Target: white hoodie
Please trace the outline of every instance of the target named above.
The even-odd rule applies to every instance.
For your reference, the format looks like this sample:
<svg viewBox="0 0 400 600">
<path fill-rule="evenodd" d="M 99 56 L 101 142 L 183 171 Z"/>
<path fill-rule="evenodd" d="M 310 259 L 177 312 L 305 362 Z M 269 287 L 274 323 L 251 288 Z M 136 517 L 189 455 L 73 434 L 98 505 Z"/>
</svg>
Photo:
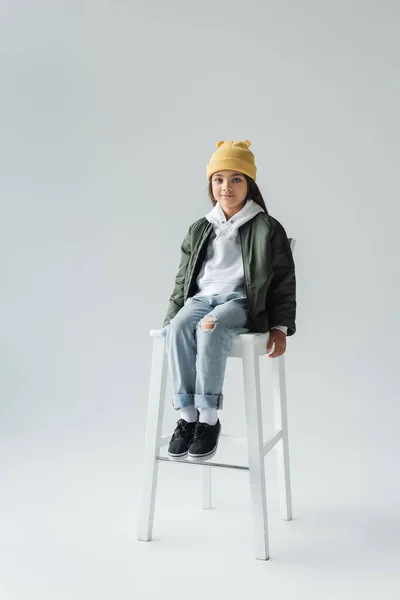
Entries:
<svg viewBox="0 0 400 600">
<path fill-rule="evenodd" d="M 249 198 L 242 209 L 227 221 L 226 217 L 218 201 L 211 211 L 204 216 L 212 223 L 214 228 L 208 244 L 206 256 L 196 281 L 199 289 L 196 295 L 204 295 L 208 296 L 229 293 L 236 291 L 245 291 L 244 284 L 244 276 L 241 243 L 238 228 L 259 213 L 264 212 L 263 208 Z"/>
<path fill-rule="evenodd" d="M 210 236 L 205 259 L 196 280 L 199 289 L 195 296 L 205 295 L 209 296 L 240 291 L 245 293 L 243 264 L 241 244 L 238 228 L 261 212 L 265 212 L 262 207 L 255 203 L 252 199 L 248 199 L 242 209 L 227 221 L 226 217 L 218 201 L 211 211 L 204 216 L 212 223 L 214 228 Z M 287 326 L 275 326 L 275 328 L 287 333 Z"/>
</svg>

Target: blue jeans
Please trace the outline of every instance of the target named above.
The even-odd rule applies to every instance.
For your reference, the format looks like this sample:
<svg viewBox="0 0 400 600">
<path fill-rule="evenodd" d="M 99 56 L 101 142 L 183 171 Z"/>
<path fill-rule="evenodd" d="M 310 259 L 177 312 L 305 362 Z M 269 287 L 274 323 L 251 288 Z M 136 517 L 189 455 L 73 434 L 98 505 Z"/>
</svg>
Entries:
<svg viewBox="0 0 400 600">
<path fill-rule="evenodd" d="M 198 296 L 188 298 L 183 306 L 162 331 L 162 335 L 166 338 L 166 349 L 168 357 L 168 363 L 173 389 L 173 405 L 176 410 L 191 405 L 197 408 L 223 408 L 223 398 L 222 389 L 227 358 L 230 351 L 232 336 L 250 331 L 248 327 L 248 308 L 246 295 L 242 291 L 210 296 Z M 213 328 L 202 329 L 201 323 L 205 316 L 213 323 Z"/>
</svg>

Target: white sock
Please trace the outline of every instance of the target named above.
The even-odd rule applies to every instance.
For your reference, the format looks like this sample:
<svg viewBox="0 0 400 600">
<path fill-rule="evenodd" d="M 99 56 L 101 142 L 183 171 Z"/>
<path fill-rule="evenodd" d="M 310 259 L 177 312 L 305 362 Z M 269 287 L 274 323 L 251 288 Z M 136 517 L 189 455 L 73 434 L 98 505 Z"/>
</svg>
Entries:
<svg viewBox="0 0 400 600">
<path fill-rule="evenodd" d="M 198 417 L 197 411 L 193 404 L 188 406 L 183 408 L 182 407 L 180 413 L 182 418 L 188 422 L 193 422 L 197 421 Z"/>
<path fill-rule="evenodd" d="M 207 423 L 210 425 L 214 425 L 217 423 L 218 419 L 218 413 L 217 409 L 211 408 L 200 408 L 200 411 L 199 422 Z"/>
</svg>

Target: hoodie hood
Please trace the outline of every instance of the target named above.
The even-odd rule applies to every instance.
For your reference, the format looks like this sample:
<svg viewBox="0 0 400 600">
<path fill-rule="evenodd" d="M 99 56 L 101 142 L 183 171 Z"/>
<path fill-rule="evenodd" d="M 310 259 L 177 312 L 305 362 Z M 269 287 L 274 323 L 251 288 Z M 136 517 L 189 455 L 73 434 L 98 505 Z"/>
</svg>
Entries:
<svg viewBox="0 0 400 600">
<path fill-rule="evenodd" d="M 238 229 L 245 223 L 261 212 L 265 212 L 263 208 L 256 203 L 252 199 L 248 199 L 246 203 L 240 211 L 231 217 L 228 221 L 218 201 L 211 211 L 205 215 L 206 219 L 212 223 L 217 237 L 222 234 L 228 239 L 235 240 L 238 234 Z"/>
</svg>

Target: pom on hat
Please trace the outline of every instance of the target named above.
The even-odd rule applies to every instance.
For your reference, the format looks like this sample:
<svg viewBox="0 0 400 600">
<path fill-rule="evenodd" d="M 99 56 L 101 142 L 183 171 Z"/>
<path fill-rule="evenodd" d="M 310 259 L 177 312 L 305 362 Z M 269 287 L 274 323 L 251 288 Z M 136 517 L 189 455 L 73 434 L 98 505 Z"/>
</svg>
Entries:
<svg viewBox="0 0 400 600">
<path fill-rule="evenodd" d="M 211 156 L 207 168 L 207 179 L 209 180 L 212 174 L 220 170 L 236 170 L 245 174 L 255 180 L 256 178 L 256 167 L 253 152 L 248 148 L 252 143 L 248 140 L 241 141 L 235 140 L 226 141 L 220 140 L 216 143 L 217 150 Z"/>
</svg>

